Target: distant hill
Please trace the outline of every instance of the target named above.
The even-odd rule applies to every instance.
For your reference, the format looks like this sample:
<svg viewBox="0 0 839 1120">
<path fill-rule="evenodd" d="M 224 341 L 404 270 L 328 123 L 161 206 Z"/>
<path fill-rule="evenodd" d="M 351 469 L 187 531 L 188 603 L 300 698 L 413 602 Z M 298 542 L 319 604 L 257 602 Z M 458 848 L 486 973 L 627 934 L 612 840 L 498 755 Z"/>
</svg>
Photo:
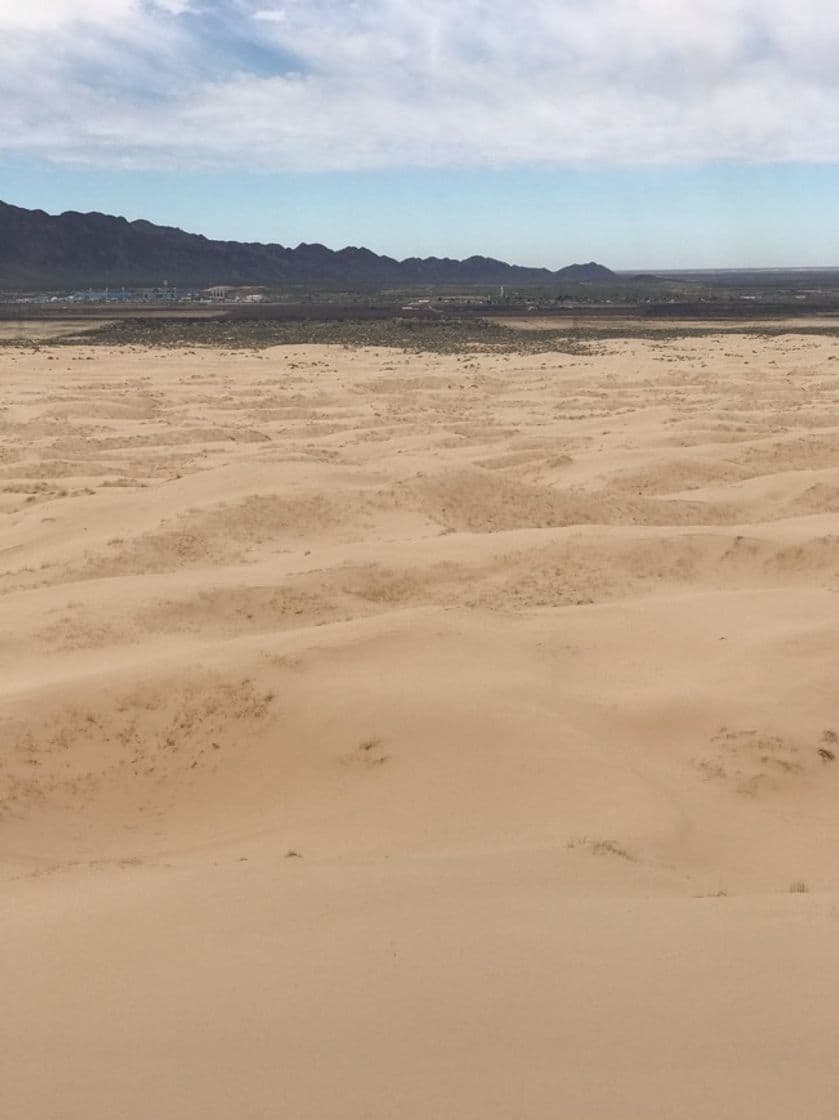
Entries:
<svg viewBox="0 0 839 1120">
<path fill-rule="evenodd" d="M 280 245 L 213 240 L 175 228 L 96 213 L 66 212 L 57 216 L 0 202 L 0 288 L 49 289 L 72 287 L 153 287 L 166 281 L 173 286 L 202 287 L 214 284 L 255 285 L 370 286 L 432 284 L 524 284 L 612 281 L 616 275 L 599 263 L 574 264 L 556 271 L 515 266 L 477 255 L 461 261 L 444 258 L 411 258 L 401 261 L 354 246 L 335 251 L 318 244 L 301 244 L 292 249 Z"/>
</svg>

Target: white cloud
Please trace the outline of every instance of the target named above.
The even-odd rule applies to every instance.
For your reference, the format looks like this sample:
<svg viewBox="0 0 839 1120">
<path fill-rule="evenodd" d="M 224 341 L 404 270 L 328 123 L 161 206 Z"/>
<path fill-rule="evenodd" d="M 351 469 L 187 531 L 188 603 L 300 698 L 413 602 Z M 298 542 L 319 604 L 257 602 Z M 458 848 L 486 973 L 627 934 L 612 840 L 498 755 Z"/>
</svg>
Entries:
<svg viewBox="0 0 839 1120">
<path fill-rule="evenodd" d="M 285 22 L 286 14 L 284 10 L 280 9 L 264 9 L 253 12 L 253 19 L 259 21 L 279 23 Z"/>
<path fill-rule="evenodd" d="M 0 26 L 7 34 L 22 30 L 35 30 L 39 32 L 53 32 L 69 26 L 90 23 L 102 26 L 119 27 L 136 15 L 137 10 L 133 0 L 24 0 L 0 0 Z"/>
<path fill-rule="evenodd" d="M 276 170 L 535 163 L 674 163 L 709 159 L 839 161 L 838 71 L 839 21 L 827 0 L 624 0 L 372 0 L 362 4 L 336 0 L 191 0 L 0 0 L 0 93 L 5 112 L 0 147 L 70 161 L 129 166 L 238 165 Z"/>
</svg>

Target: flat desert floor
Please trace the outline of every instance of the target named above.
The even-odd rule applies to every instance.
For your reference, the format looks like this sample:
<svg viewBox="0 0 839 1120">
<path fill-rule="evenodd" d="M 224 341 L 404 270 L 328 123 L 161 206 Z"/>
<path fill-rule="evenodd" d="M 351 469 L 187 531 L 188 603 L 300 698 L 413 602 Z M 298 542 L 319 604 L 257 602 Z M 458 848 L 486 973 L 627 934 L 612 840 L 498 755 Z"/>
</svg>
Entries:
<svg viewBox="0 0 839 1120">
<path fill-rule="evenodd" d="M 674 1120 L 835 1119 L 839 1079 L 839 338 L 725 336 L 608 342 L 587 354 L 422 354 L 331 346 L 229 352 L 56 346 L 0 349 L 0 869 L 2 876 L 0 1103 L 13 1120 Z"/>
</svg>

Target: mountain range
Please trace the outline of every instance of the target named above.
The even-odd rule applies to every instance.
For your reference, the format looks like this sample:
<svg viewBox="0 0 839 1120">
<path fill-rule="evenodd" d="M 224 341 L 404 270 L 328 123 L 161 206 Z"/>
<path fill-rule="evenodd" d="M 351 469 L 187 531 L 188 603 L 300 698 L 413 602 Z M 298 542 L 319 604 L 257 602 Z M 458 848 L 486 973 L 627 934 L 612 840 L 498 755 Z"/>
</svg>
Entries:
<svg viewBox="0 0 839 1120">
<path fill-rule="evenodd" d="M 539 284 L 561 282 L 594 282 L 615 280 L 614 272 L 594 262 L 570 265 L 555 271 L 514 265 L 477 255 L 462 261 L 435 257 L 399 260 L 354 246 L 334 251 L 320 244 L 301 244 L 292 249 L 281 245 L 216 240 L 142 220 L 133 221 L 100 213 L 65 212 L 57 216 L 0 202 L 0 288 L 53 290 L 70 287 L 151 287 L 166 284 L 181 287 L 202 287 L 215 284 L 281 286 L 292 285 L 374 287 L 431 284 Z"/>
</svg>

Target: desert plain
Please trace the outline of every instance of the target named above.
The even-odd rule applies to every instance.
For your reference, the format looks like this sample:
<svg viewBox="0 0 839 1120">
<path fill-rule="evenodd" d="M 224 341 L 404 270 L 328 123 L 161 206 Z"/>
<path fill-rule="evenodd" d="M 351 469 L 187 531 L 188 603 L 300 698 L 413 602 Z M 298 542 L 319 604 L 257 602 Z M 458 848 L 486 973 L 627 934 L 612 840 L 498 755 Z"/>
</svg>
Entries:
<svg viewBox="0 0 839 1120">
<path fill-rule="evenodd" d="M 593 1120 L 835 1118 L 839 1086 L 839 336 L 827 334 L 727 332 L 614 339 L 567 350 L 437 353 L 331 345 L 236 350 L 52 344 L 0 346 L 0 874 L 2 881 L 0 1112 L 13 1120 Z"/>
</svg>

